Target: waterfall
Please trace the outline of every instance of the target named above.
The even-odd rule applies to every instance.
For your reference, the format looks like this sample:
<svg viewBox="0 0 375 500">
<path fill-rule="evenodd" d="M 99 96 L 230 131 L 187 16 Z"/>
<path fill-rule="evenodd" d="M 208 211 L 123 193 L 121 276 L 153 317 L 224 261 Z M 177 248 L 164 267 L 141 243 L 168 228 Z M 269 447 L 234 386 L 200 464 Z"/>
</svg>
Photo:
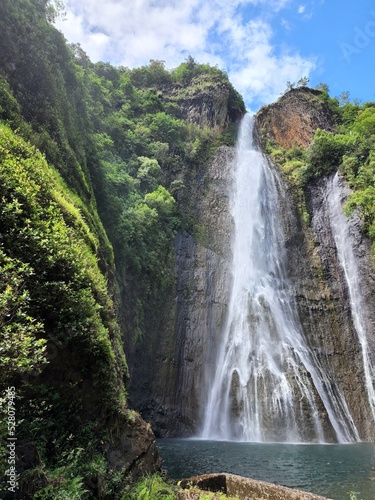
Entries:
<svg viewBox="0 0 375 500">
<path fill-rule="evenodd" d="M 333 178 L 328 179 L 326 191 L 327 191 L 328 213 L 331 229 L 334 239 L 338 258 L 341 266 L 348 291 L 353 324 L 356 332 L 361 350 L 365 382 L 369 403 L 374 421 L 375 421 L 375 391 L 373 377 L 375 370 L 375 359 L 372 359 L 368 343 L 366 323 L 364 302 L 360 279 L 360 274 L 358 269 L 357 260 L 354 254 L 350 229 L 349 221 L 343 212 L 342 204 L 346 197 L 343 191 L 338 171 Z"/>
<path fill-rule="evenodd" d="M 231 205 L 231 213 L 234 223 L 234 232 L 232 242 L 232 281 L 227 315 L 216 357 L 213 373 L 207 374 L 205 413 L 200 437 L 207 439 L 222 439 L 259 442 L 268 441 L 299 442 L 307 441 L 324 442 L 329 432 L 337 442 L 348 442 L 360 439 L 343 397 L 335 384 L 321 368 L 315 355 L 304 338 L 294 302 L 292 290 L 285 273 L 285 238 L 280 211 L 281 184 L 276 173 L 253 144 L 252 117 L 245 115 L 239 133 Z"/>
</svg>

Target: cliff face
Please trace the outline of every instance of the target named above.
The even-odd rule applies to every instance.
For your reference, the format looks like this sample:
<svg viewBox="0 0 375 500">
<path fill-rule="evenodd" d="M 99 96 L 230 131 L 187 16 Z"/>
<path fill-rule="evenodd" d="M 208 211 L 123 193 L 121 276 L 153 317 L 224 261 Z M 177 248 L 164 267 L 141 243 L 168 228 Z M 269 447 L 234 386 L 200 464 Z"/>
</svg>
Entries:
<svg viewBox="0 0 375 500">
<path fill-rule="evenodd" d="M 358 214 L 347 219 L 342 208 L 350 191 L 345 182 L 337 173 L 311 180 L 305 185 L 303 195 L 306 205 L 310 223 L 303 222 L 296 208 L 292 208 L 290 221 L 286 224 L 288 260 L 289 264 L 288 275 L 292 283 L 300 318 L 305 335 L 329 378 L 336 383 L 347 404 L 361 439 L 373 440 L 375 436 L 374 421 L 365 385 L 370 386 L 366 372 L 366 357 L 372 361 L 375 357 L 374 334 L 374 277 L 369 240 L 364 236 Z M 307 147 L 312 141 L 316 127 L 330 130 L 334 122 L 332 112 L 316 96 L 316 92 L 303 88 L 290 91 L 275 104 L 262 108 L 257 116 L 258 129 L 261 135 L 271 139 L 284 148 L 298 146 Z M 286 184 L 290 194 L 289 200 L 293 200 L 293 187 Z M 361 339 L 359 331 L 363 333 L 365 340 Z M 367 351 L 362 350 L 365 341 Z"/>
<path fill-rule="evenodd" d="M 193 195 L 197 202 L 195 232 L 191 234 L 179 232 L 175 241 L 175 257 L 176 289 L 164 311 L 163 331 L 155 332 L 147 346 L 140 345 L 133 357 L 138 361 L 133 368 L 131 383 L 129 389 L 132 402 L 147 420 L 151 422 L 157 434 L 164 436 L 190 436 L 198 430 L 202 409 L 201 390 L 206 369 L 214 362 L 213 356 L 216 344 L 220 334 L 228 301 L 230 252 L 230 236 L 231 220 L 229 212 L 228 197 L 231 181 L 230 174 L 234 159 L 234 149 L 224 146 L 218 149 L 207 165 L 202 165 L 195 181 L 195 191 Z"/>
<path fill-rule="evenodd" d="M 318 96 L 322 95 L 322 91 L 310 89 L 306 87 L 300 87 L 290 91 L 283 96 L 275 103 L 271 105 L 263 107 L 257 114 L 257 121 L 258 127 L 264 137 L 272 141 L 276 141 L 279 145 L 285 148 L 300 147 L 307 147 L 311 142 L 317 128 L 325 130 L 332 130 L 335 120 L 334 114 L 326 104 Z"/>
<path fill-rule="evenodd" d="M 199 433 L 204 402 L 202 391 L 207 373 L 211 373 L 217 347 L 227 312 L 230 284 L 231 243 L 232 223 L 228 197 L 232 184 L 231 174 L 235 158 L 235 149 L 222 146 L 207 164 L 201 166 L 192 182 L 190 195 L 196 207 L 194 233 L 178 233 L 175 242 L 175 268 L 176 284 L 175 293 L 160 312 L 162 320 L 147 344 L 142 344 L 135 350 L 130 393 L 132 403 L 153 426 L 158 436 L 190 436 Z M 358 336 L 355 307 L 338 245 L 338 225 L 343 227 L 345 244 L 351 248 L 356 262 L 356 278 L 361 284 L 361 296 L 360 307 L 368 341 L 368 356 L 374 359 L 374 282 L 369 243 L 362 234 L 358 216 L 345 219 L 341 208 L 349 191 L 343 179 L 336 180 L 333 186 L 333 177 L 322 177 L 307 184 L 304 193 L 310 223 L 303 221 L 293 200 L 292 187 L 281 177 L 283 188 L 279 208 L 286 237 L 287 267 L 286 271 L 304 335 L 318 363 L 346 406 L 342 411 L 353 421 L 358 433 L 357 439 L 370 440 L 375 439 L 375 429 L 367 392 L 363 350 Z M 257 117 L 258 129 L 286 148 L 297 145 L 306 147 L 312 141 L 316 127 L 329 129 L 334 123 L 333 113 L 318 99 L 316 91 L 297 89 L 284 96 L 278 103 L 262 109 Z M 324 428 L 327 436 L 333 434 L 327 422 Z M 185 101 L 186 109 L 194 105 Z M 196 109 L 189 117 L 195 117 Z"/>
<path fill-rule="evenodd" d="M 228 191 L 230 187 L 230 172 L 234 156 L 233 147 L 220 146 L 209 160 L 204 160 L 213 138 L 217 142 L 222 143 L 221 133 L 229 136 L 244 111 L 243 101 L 226 78 L 214 69 L 206 73 L 199 71 L 183 83 L 176 81 L 165 83 L 158 91 L 158 97 L 168 109 L 173 109 L 175 114 L 189 124 L 189 129 L 194 131 L 198 126 L 203 135 L 193 145 L 198 151 L 199 160 L 193 160 L 190 165 L 184 166 L 181 161 L 172 163 L 167 172 L 168 182 L 178 182 L 184 186 L 174 197 L 183 215 L 187 229 L 177 231 L 174 242 L 174 263 L 165 272 L 173 274 L 174 281 L 167 291 L 158 291 L 158 305 L 146 304 L 144 336 L 136 341 L 131 340 L 131 330 L 125 341 L 130 374 L 129 391 L 130 403 L 151 423 L 158 436 L 194 435 L 199 425 L 200 413 L 202 409 L 201 392 L 205 369 L 213 361 L 210 357 L 224 317 L 228 291 L 228 262 L 230 258 L 230 224 L 228 208 Z M 194 62 L 188 71 L 197 69 Z M 130 308 L 130 316 L 135 314 Z M 188 162 L 185 154 L 183 161 Z"/>
<path fill-rule="evenodd" d="M 366 381 L 361 344 L 356 328 L 353 307 L 351 303 L 348 284 L 337 247 L 337 234 L 330 200 L 333 196 L 331 184 L 333 177 L 321 179 L 307 186 L 308 209 L 312 224 L 308 227 L 302 223 L 295 207 L 288 206 L 291 198 L 284 200 L 284 206 L 280 207 L 283 215 L 287 214 L 288 220 L 284 220 L 287 238 L 286 242 L 288 267 L 287 274 L 291 285 L 289 293 L 293 293 L 304 335 L 317 361 L 332 384 L 336 386 L 347 406 L 344 413 L 352 417 L 361 439 L 373 441 L 375 429 L 366 389 Z M 362 313 L 365 319 L 368 338 L 373 338 L 373 326 L 374 310 L 372 296 L 374 292 L 374 283 L 369 242 L 361 234 L 358 216 L 345 221 L 346 245 L 351 247 L 358 263 L 355 279 L 362 284 Z M 343 204 L 348 190 L 342 179 L 337 189 Z M 342 203 L 337 208 L 342 211 Z M 372 357 L 375 352 L 372 345 Z"/>
<path fill-rule="evenodd" d="M 314 339 L 313 332 L 320 348 L 319 356 L 323 358 L 328 372 L 334 376 L 345 397 L 362 439 L 373 440 L 375 435 L 374 423 L 366 389 L 366 358 L 375 359 L 374 329 L 375 311 L 373 296 L 375 292 L 374 286 L 375 282 L 369 240 L 363 236 L 362 224 L 357 213 L 348 219 L 343 213 L 342 208 L 350 191 L 345 182 L 337 173 L 329 177 L 320 179 L 308 186 L 307 191 L 308 204 L 311 217 L 311 228 L 322 271 L 322 280 L 329 292 L 329 296 L 320 298 L 319 307 L 322 313 L 324 308 L 329 309 L 324 313 L 325 321 L 321 317 L 315 325 L 306 325 L 310 337 Z M 363 350 L 363 342 L 368 342 L 368 350 Z"/>
<path fill-rule="evenodd" d="M 229 86 L 222 83 L 215 85 L 212 83 L 208 86 L 192 87 L 186 95 L 180 93 L 179 89 L 175 89 L 172 94 L 180 107 L 181 115 L 187 122 L 191 122 L 204 127 L 209 127 L 214 130 L 218 129 L 222 131 L 232 122 L 241 117 L 241 110 L 231 109 L 230 101 L 234 97 Z"/>
<path fill-rule="evenodd" d="M 219 340 L 229 298 L 230 268 L 231 217 L 229 211 L 228 195 L 231 187 L 231 171 L 234 159 L 234 149 L 222 147 L 218 150 L 208 165 L 203 182 L 203 190 L 198 206 L 199 225 L 194 236 L 179 234 L 176 243 L 178 287 L 177 292 L 177 309 L 178 357 L 180 369 L 179 382 L 180 411 L 187 419 L 189 424 L 186 430 L 196 432 L 199 427 L 203 403 L 202 392 L 206 372 L 213 373 L 210 368 L 215 361 L 214 357 Z"/>
<path fill-rule="evenodd" d="M 180 84 L 168 85 L 163 88 L 163 99 L 178 106 L 180 116 L 187 122 L 196 124 L 202 127 L 208 127 L 213 130 L 223 132 L 230 124 L 234 123 L 241 118 L 245 111 L 242 97 L 235 91 L 230 82 L 225 80 L 222 75 L 217 75 L 209 73 L 205 74 L 203 73 L 192 78 L 188 84 Z"/>
</svg>

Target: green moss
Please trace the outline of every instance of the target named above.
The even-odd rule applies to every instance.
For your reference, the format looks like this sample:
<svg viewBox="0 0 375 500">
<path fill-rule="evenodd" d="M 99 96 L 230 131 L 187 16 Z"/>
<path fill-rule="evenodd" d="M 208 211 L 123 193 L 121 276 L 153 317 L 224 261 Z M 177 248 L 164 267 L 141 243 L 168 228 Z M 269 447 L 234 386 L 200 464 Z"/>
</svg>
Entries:
<svg viewBox="0 0 375 500">
<path fill-rule="evenodd" d="M 208 227 L 197 224 L 194 225 L 194 230 L 193 234 L 195 239 L 198 244 L 204 247 L 207 246 L 209 239 L 209 228 L 206 228 Z"/>
<path fill-rule="evenodd" d="M 269 141 L 268 146 L 268 153 L 273 162 L 278 166 L 286 181 L 298 211 L 301 220 L 305 225 L 306 228 L 309 223 L 309 217 L 304 193 L 304 189 L 308 176 L 308 166 L 306 158 L 306 151 L 301 148 L 293 148 L 288 150 L 277 145 L 272 145 Z"/>
<path fill-rule="evenodd" d="M 0 197 L 2 204 L 0 215 L 1 270 L 3 279 L 0 291 L 1 309 L 0 315 L 2 342 L 2 363 L 9 361 L 1 370 L 0 383 L 2 390 L 11 384 L 17 388 L 18 439 L 33 444 L 38 452 L 44 468 L 20 479 L 24 489 L 35 487 L 39 489 L 39 498 L 60 498 L 57 494 L 81 494 L 83 486 L 77 471 L 70 471 L 67 456 L 80 446 L 92 454 L 105 430 L 100 428 L 100 420 L 106 416 L 119 413 L 125 408 L 125 391 L 123 383 L 127 370 L 112 299 L 108 293 L 107 282 L 98 265 L 99 238 L 89 227 L 76 203 L 76 196 L 71 194 L 62 180 L 35 148 L 16 135 L 6 126 L 0 124 Z M 46 453 L 46 445 L 54 442 L 56 452 Z M 40 376 L 31 384 L 29 374 L 36 375 L 39 370 Z M 44 349 L 47 341 L 50 348 L 48 355 Z M 16 307 L 18 312 L 7 314 Z M 59 437 L 56 436 L 55 429 L 59 429 Z M 61 384 L 61 376 L 67 381 Z"/>
</svg>

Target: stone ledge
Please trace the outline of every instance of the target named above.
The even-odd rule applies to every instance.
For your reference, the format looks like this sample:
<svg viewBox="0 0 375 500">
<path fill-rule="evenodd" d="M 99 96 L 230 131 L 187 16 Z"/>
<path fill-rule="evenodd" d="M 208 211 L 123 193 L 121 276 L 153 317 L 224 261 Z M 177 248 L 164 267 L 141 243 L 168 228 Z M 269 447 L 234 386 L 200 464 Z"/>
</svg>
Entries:
<svg viewBox="0 0 375 500">
<path fill-rule="evenodd" d="M 192 487 L 196 487 L 203 491 L 218 492 L 224 493 L 230 497 L 235 497 L 240 500 L 329 500 L 324 497 L 310 493 L 281 486 L 276 485 L 262 481 L 258 481 L 231 474 L 223 473 L 218 474 L 208 474 L 196 476 L 180 481 L 180 487 L 187 490 Z M 191 498 L 188 492 L 186 497 L 183 493 L 179 496 L 180 500 Z"/>
</svg>

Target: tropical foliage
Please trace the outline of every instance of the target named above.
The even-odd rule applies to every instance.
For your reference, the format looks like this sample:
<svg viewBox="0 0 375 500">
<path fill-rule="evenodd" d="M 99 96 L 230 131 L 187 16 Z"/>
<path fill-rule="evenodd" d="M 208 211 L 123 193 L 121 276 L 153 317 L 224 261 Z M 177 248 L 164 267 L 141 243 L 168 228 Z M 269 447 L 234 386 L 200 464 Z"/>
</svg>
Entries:
<svg viewBox="0 0 375 500">
<path fill-rule="evenodd" d="M 114 428 L 119 428 L 129 417 L 126 400 L 127 367 L 122 343 L 131 341 L 147 342 L 147 332 L 164 297 L 172 292 L 174 281 L 174 236 L 177 230 L 192 229 L 194 208 L 189 196 L 189 187 L 203 162 L 217 145 L 234 142 L 233 130 L 217 131 L 185 121 L 180 102 L 200 92 L 214 92 L 218 85 L 228 94 L 228 112 L 232 118 L 244 112 L 243 101 L 221 70 L 197 63 L 190 57 L 173 71 L 167 71 L 162 61 L 150 61 L 150 65 L 135 69 L 116 68 L 106 63 L 93 64 L 79 45 L 68 46 L 62 35 L 49 23 L 63 10 L 61 0 L 1 0 L 0 8 L 0 383 L 2 392 L 8 386 L 16 386 L 17 430 L 18 447 L 27 459 L 21 469 L 20 490 L 24 498 L 85 498 L 94 495 L 120 499 L 127 480 L 122 473 L 107 466 L 104 448 Z M 6 425 L 1 419 L 1 443 L 6 443 Z M 1 398 L 0 410 L 6 412 L 6 399 Z M 7 458 L 3 448 L 2 461 Z"/>
</svg>

